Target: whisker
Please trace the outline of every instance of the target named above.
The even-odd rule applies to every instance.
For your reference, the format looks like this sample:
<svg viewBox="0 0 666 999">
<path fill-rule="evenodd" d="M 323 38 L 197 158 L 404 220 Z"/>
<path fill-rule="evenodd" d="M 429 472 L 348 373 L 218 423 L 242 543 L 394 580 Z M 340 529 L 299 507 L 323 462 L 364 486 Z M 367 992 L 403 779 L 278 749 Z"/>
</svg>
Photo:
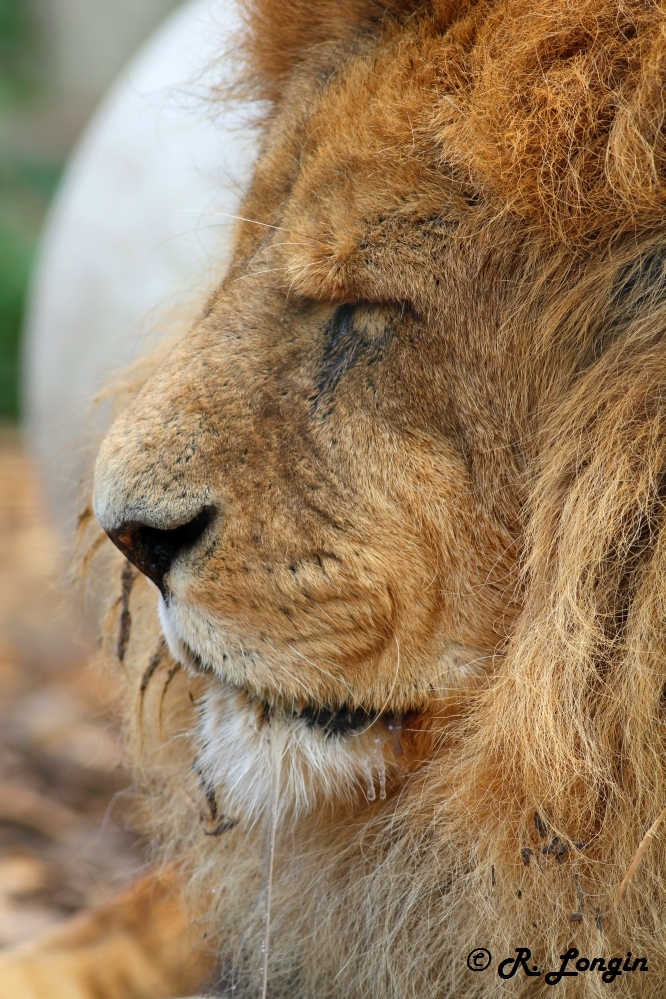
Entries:
<svg viewBox="0 0 666 999">
<path fill-rule="evenodd" d="M 177 662 L 169 668 L 165 681 L 162 688 L 159 710 L 159 727 L 161 732 L 163 725 L 163 710 L 165 698 L 168 688 L 175 675 L 182 669 L 181 664 Z"/>
<path fill-rule="evenodd" d="M 242 221 L 278 231 L 283 231 L 288 232 L 289 230 L 284 227 L 266 223 L 256 220 L 228 213 L 220 212 L 210 212 L 209 215 L 224 217 L 238 221 Z"/>
<path fill-rule="evenodd" d="M 285 227 L 261 222 L 259 220 L 247 218 L 223 212 L 209 212 L 210 215 L 223 217 L 246 222 L 278 231 L 288 232 L 292 231 L 297 235 L 301 236 L 306 240 L 308 240 L 308 246 L 311 242 L 311 237 L 309 237 L 307 233 L 300 232 L 297 230 L 292 230 Z"/>
<path fill-rule="evenodd" d="M 238 276 L 235 280 L 238 281 L 243 280 L 264 274 L 276 273 L 285 270 L 284 265 L 279 267 L 271 268 L 260 270 L 254 270 Z"/>
<path fill-rule="evenodd" d="M 145 670 L 141 678 L 139 689 L 139 721 L 141 721 L 146 690 L 155 672 L 161 663 L 163 654 L 166 648 L 166 640 L 162 638 L 157 649 Z"/>
<path fill-rule="evenodd" d="M 389 703 L 397 682 L 400 666 L 400 650 L 397 635 L 394 634 L 394 638 L 397 650 L 397 659 L 396 670 L 394 675 L 393 682 L 386 699 L 382 707 L 379 712 L 368 725 L 365 729 L 361 730 L 357 735 L 362 735 L 368 731 L 381 717 L 384 713 Z"/>
<path fill-rule="evenodd" d="M 313 661 L 309 659 L 303 654 L 299 652 L 299 651 L 289 643 L 288 647 L 293 653 L 333 681 L 342 683 L 346 687 L 349 694 L 352 694 L 352 688 L 347 682 L 340 677 L 336 677 L 331 673 L 330 673 Z"/>
</svg>

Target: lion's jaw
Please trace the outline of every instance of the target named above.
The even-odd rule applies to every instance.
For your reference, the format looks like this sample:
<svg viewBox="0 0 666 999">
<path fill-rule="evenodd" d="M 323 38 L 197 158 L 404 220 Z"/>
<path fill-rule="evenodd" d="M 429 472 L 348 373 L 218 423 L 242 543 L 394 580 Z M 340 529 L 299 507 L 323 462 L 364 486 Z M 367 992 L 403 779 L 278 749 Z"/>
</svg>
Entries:
<svg viewBox="0 0 666 999">
<path fill-rule="evenodd" d="M 277 817 L 282 826 L 328 803 L 347 808 L 364 807 L 367 803 L 384 799 L 408 769 L 411 726 L 419 724 L 411 714 L 394 714 L 391 710 L 369 711 L 344 707 L 337 711 L 306 702 L 295 703 L 275 694 L 248 689 L 243 683 L 243 660 L 248 654 L 256 661 L 257 652 L 248 652 L 216 621 L 214 642 L 201 637 L 211 633 L 210 623 L 192 628 L 192 619 L 201 617 L 194 611 L 177 607 L 159 597 L 159 619 L 173 659 L 194 672 L 208 674 L 208 687 L 199 702 L 198 752 L 197 765 L 205 785 L 215 789 L 223 816 L 251 824 L 268 819 L 276 779 L 278 788 Z M 438 669 L 448 690 L 478 682 L 487 667 L 482 657 L 453 647 L 439 660 Z M 257 665 L 270 677 L 274 665 L 266 660 Z"/>
<path fill-rule="evenodd" d="M 273 786 L 277 786 L 276 811 L 281 825 L 314 811 L 327 802 L 344 807 L 359 807 L 372 800 L 386 797 L 386 786 L 398 775 L 400 759 L 396 755 L 390 725 L 402 726 L 402 721 L 388 722 L 383 718 L 367 720 L 364 727 L 345 735 L 327 734 L 323 726 L 309 724 L 302 716 L 284 711 L 281 705 L 267 713 L 263 703 L 252 700 L 245 690 L 214 682 L 202 700 L 198 761 L 204 781 L 216 790 L 223 815 L 249 823 L 267 819 L 272 809 Z"/>
</svg>

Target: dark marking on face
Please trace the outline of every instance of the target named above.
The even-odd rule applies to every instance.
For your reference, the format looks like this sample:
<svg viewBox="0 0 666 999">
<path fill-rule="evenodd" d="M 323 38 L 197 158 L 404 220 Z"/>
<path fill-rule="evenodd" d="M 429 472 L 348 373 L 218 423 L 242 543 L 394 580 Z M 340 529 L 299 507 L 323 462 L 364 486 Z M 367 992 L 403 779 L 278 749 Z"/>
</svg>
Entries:
<svg viewBox="0 0 666 999">
<path fill-rule="evenodd" d="M 215 789 L 202 780 L 205 796 L 209 806 L 211 819 L 216 820 L 218 813 Z"/>
<path fill-rule="evenodd" d="M 559 864 L 563 864 L 566 854 L 571 850 L 571 846 L 556 835 L 550 843 L 542 848 L 542 854 L 546 856 L 553 855 Z"/>
<path fill-rule="evenodd" d="M 329 402 L 333 393 L 343 376 L 358 362 L 362 360 L 369 366 L 382 360 L 386 353 L 393 334 L 392 324 L 386 310 L 362 301 L 354 304 L 345 304 L 338 307 L 330 319 L 325 329 L 322 356 L 316 380 L 316 387 L 312 402 L 314 412 L 319 410 L 324 399 Z"/>
<path fill-rule="evenodd" d="M 327 736 L 341 736 L 353 734 L 373 723 L 378 717 L 378 713 L 359 708 L 353 709 L 347 705 L 335 710 L 324 706 L 307 705 L 300 712 L 300 716 L 310 728 L 320 728 Z"/>
<path fill-rule="evenodd" d="M 212 827 L 204 827 L 203 829 L 204 835 L 212 837 L 218 837 L 235 828 L 239 821 L 235 819 L 228 819 L 222 818 L 219 822 Z"/>
<path fill-rule="evenodd" d="M 163 722 L 163 714 L 165 698 L 169 687 L 176 674 L 181 671 L 181 667 L 180 663 L 176 662 L 169 669 L 161 691 L 159 714 L 159 725 L 161 730 Z"/>
<path fill-rule="evenodd" d="M 655 252 L 640 258 L 624 269 L 619 278 L 612 301 L 614 312 L 626 304 L 630 304 L 634 309 L 647 302 L 651 303 L 662 299 L 666 291 L 666 253 L 660 249 Z"/>
<path fill-rule="evenodd" d="M 548 835 L 548 828 L 546 824 L 543 820 L 539 813 L 535 811 L 534 816 L 534 821 L 535 827 L 538 833 L 541 838 L 546 838 Z"/>
<path fill-rule="evenodd" d="M 352 366 L 361 346 L 358 337 L 354 338 L 354 329 L 353 322 L 356 306 L 352 304 L 345 304 L 337 308 L 326 327 L 322 361 L 318 376 L 317 392 L 320 397 L 324 392 L 333 390 L 344 373 Z"/>
<path fill-rule="evenodd" d="M 146 690 L 155 672 L 161 664 L 163 657 L 167 650 L 166 640 L 162 637 L 157 649 L 143 673 L 141 679 L 139 689 L 140 715 L 143 711 L 143 704 Z"/>
<path fill-rule="evenodd" d="M 131 615 L 129 604 L 132 589 L 138 573 L 130 561 L 126 560 L 123 566 L 121 581 L 122 587 L 120 620 L 116 651 L 117 657 L 120 662 L 124 661 L 131 630 Z"/>
</svg>

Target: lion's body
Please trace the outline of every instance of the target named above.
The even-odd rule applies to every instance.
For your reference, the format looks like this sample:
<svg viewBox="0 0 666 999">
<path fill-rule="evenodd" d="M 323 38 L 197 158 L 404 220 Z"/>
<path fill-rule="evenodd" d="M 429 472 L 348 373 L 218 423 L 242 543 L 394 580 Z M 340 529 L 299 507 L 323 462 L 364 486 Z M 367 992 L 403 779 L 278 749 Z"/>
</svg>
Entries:
<svg viewBox="0 0 666 999">
<path fill-rule="evenodd" d="M 658 4 L 589 2 L 374 3 L 358 0 L 256 0 L 250 13 L 249 78 L 268 108 L 262 152 L 246 203 L 230 273 L 191 333 L 159 367 L 113 427 L 97 462 L 94 508 L 105 531 L 162 590 L 158 620 L 155 587 L 126 566 L 106 631 L 126 677 L 129 738 L 145 788 L 143 817 L 165 854 L 176 858 L 235 995 L 261 994 L 265 827 L 277 813 L 268 989 L 272 997 L 411 999 L 493 995 L 500 989 L 497 962 L 529 947 L 542 976 L 519 973 L 502 985 L 511 995 L 534 996 L 571 946 L 587 959 L 633 954 L 612 988 L 622 996 L 666 993 L 666 849 L 656 838 L 617 903 L 615 895 L 643 835 L 666 803 L 664 511 L 666 347 L 666 166 L 664 155 L 666 13 Z M 559 995 L 606 995 L 602 972 L 583 970 L 559 983 Z M 478 946 L 493 952 L 489 971 L 469 971 L 465 956 Z"/>
</svg>

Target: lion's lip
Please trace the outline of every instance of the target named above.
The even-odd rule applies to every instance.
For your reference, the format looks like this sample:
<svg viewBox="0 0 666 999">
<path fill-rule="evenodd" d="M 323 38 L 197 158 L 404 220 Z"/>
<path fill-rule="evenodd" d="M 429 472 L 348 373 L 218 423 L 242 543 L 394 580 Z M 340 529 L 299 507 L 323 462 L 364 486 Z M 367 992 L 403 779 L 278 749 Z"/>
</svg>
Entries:
<svg viewBox="0 0 666 999">
<path fill-rule="evenodd" d="M 293 713 L 304 720 L 308 727 L 321 729 L 325 734 L 333 736 L 345 736 L 359 733 L 374 723 L 380 716 L 379 712 L 358 708 L 345 704 L 338 708 L 308 704 Z M 383 716 L 388 720 L 389 714 Z M 391 712 L 390 719 L 394 718 Z"/>
<path fill-rule="evenodd" d="M 360 734 L 381 718 L 389 726 L 396 724 L 402 725 L 406 718 L 391 711 L 380 711 L 352 705 L 345 703 L 335 706 L 322 704 L 289 702 L 282 698 L 268 699 L 260 693 L 220 676 L 218 671 L 204 661 L 188 644 L 187 648 L 191 661 L 189 665 L 198 672 L 213 675 L 226 686 L 241 693 L 252 703 L 258 706 L 266 722 L 279 718 L 300 719 L 311 729 L 316 729 L 331 737 L 340 737 Z"/>
</svg>

